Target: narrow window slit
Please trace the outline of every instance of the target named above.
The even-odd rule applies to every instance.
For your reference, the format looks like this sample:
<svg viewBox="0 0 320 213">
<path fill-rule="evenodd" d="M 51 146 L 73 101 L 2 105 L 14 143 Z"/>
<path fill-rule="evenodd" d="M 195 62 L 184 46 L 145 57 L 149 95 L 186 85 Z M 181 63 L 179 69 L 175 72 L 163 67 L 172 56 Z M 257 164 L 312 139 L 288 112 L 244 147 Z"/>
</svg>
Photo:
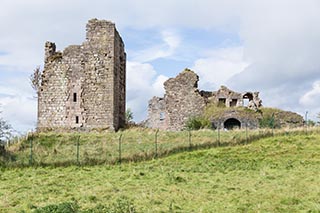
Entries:
<svg viewBox="0 0 320 213">
<path fill-rule="evenodd" d="M 77 102 L 77 93 L 73 93 L 73 102 Z"/>
<path fill-rule="evenodd" d="M 79 116 L 76 116 L 76 124 L 80 123 L 79 122 Z"/>
</svg>

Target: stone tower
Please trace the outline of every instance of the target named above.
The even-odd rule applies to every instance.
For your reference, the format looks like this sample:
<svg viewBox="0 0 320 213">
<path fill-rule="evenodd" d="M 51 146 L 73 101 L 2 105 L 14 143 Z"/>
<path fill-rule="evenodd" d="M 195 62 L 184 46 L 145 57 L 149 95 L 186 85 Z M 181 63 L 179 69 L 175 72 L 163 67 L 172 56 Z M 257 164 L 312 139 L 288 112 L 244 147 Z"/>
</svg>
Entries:
<svg viewBox="0 0 320 213">
<path fill-rule="evenodd" d="M 79 45 L 73 45 L 69 46 L 61 52 L 56 51 L 56 47 L 54 43 L 50 42 L 46 42 L 45 47 L 45 61 L 41 85 L 39 89 L 38 100 L 38 131 L 53 130 L 92 130 L 96 129 L 101 130 L 105 129 L 116 130 L 124 126 L 125 122 L 126 68 L 126 55 L 124 49 L 124 44 L 113 23 L 103 20 L 91 19 L 86 26 L 86 41 Z"/>
</svg>

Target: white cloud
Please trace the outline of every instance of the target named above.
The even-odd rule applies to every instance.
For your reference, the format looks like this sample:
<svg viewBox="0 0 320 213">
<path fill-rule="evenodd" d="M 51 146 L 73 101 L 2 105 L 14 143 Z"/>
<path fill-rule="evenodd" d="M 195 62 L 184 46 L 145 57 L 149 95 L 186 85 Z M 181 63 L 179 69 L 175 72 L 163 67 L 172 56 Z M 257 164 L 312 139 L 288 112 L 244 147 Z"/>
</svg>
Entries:
<svg viewBox="0 0 320 213">
<path fill-rule="evenodd" d="M 0 63 L 13 73 L 20 71 L 26 72 L 24 81 L 28 82 L 28 74 L 32 72 L 33 68 L 43 63 L 43 47 L 46 40 L 55 41 L 59 50 L 70 44 L 80 44 L 85 38 L 84 26 L 87 20 L 94 17 L 111 20 L 115 22 L 121 35 L 122 29 L 133 28 L 143 33 L 145 29 L 151 29 L 158 32 L 161 36 L 161 43 L 150 43 L 150 47 L 143 50 L 132 49 L 128 66 L 128 105 L 135 109 L 137 113 L 143 115 L 147 101 L 146 97 L 160 94 L 161 82 L 165 79 L 149 63 L 156 59 L 178 57 L 185 46 L 193 46 L 194 44 L 184 43 L 184 29 L 191 30 L 195 29 L 230 32 L 240 37 L 240 47 L 220 46 L 218 50 L 208 46 L 208 53 L 194 61 L 193 69 L 200 75 L 200 85 L 211 88 L 223 84 L 229 84 L 233 89 L 245 90 L 253 88 L 268 96 L 264 104 L 273 103 L 285 108 L 293 108 L 308 106 L 312 110 L 317 110 L 314 102 L 317 89 L 308 90 L 300 85 L 309 85 L 310 81 L 318 78 L 320 67 L 320 26 L 320 1 L 316 0 L 301 1 L 283 0 L 254 1 L 248 0 L 241 1 L 227 0 L 201 0 L 197 1 L 185 0 L 173 0 L 152 1 L 146 0 L 132 1 L 128 0 L 118 1 L 113 0 L 99 1 L 76 0 L 78 1 L 50 0 L 45 1 L 37 0 L 22 1 L 14 0 L 2 0 L 0 10 L 0 52 L 7 53 L 0 55 Z M 17 101 L 10 102 L 20 105 L 29 100 L 22 97 L 30 97 L 30 93 L 21 88 L 18 93 L 13 92 L 21 85 L 18 81 L 7 84 L 2 83 L 11 79 L 3 78 L 1 72 L 0 85 L 0 93 L 11 97 L 13 93 Z M 184 57 L 189 59 L 198 54 L 196 46 L 191 52 L 183 52 Z M 19 106 L 14 108 L 19 111 Z"/>
<path fill-rule="evenodd" d="M 200 79 L 199 84 L 200 88 L 211 89 L 215 89 L 215 88 L 226 84 L 228 79 L 229 79 L 236 74 L 241 72 L 248 66 L 248 62 L 245 61 L 243 53 L 243 47 L 231 47 L 229 48 L 223 48 L 214 50 L 207 53 L 207 57 L 196 60 L 192 69 L 198 73 Z"/>
<path fill-rule="evenodd" d="M 285 0 L 281 1 L 277 1 L 251 2 L 244 5 L 240 17 L 240 28 L 239 33 L 244 42 L 244 50 L 246 57 L 254 63 L 245 71 L 245 75 L 239 75 L 234 80 L 244 85 L 253 84 L 260 84 L 267 88 L 271 88 L 280 86 L 285 82 L 291 82 L 296 81 L 301 83 L 318 73 L 320 68 L 320 62 L 317 57 L 320 53 L 319 44 L 320 46 L 320 29 L 318 25 L 320 21 L 320 16 L 317 8 L 320 8 L 320 2 L 311 0 L 306 2 Z"/>
<path fill-rule="evenodd" d="M 312 89 L 308 91 L 301 97 L 299 101 L 300 103 L 301 104 L 306 107 L 319 107 L 320 99 L 320 80 L 316 81 L 315 81 L 312 86 Z"/>
<path fill-rule="evenodd" d="M 145 62 L 149 62 L 154 60 L 156 59 L 169 57 L 173 55 L 178 47 L 180 43 L 180 39 L 178 35 L 172 31 L 170 31 L 166 30 L 161 32 L 162 39 L 162 43 L 160 44 L 155 44 L 152 46 L 146 49 L 140 51 L 132 52 L 132 56 L 131 57 L 133 61 Z"/>
<path fill-rule="evenodd" d="M 37 105 L 36 99 L 32 99 L 24 97 L 18 96 L 14 96 L 16 97 L 7 98 L 3 98 L 5 99 L 0 98 L 0 102 L 3 102 L 3 114 L 4 119 L 9 121 L 9 122 L 13 127 L 13 129 L 21 133 L 24 133 L 31 129 L 35 129 L 36 125 Z"/>
<path fill-rule="evenodd" d="M 1 110 L 4 112 L 0 115 L 12 125 L 13 129 L 21 133 L 24 133 L 31 129 L 34 129 L 36 126 L 36 122 L 37 116 L 36 118 L 37 108 L 37 100 L 33 96 L 34 94 L 28 81 L 24 81 L 24 79 L 20 77 L 16 77 L 15 79 L 7 79 L 7 84 L 0 85 L 0 98 Z M 12 84 L 14 86 L 8 86 Z"/>
<path fill-rule="evenodd" d="M 137 62 L 128 61 L 127 64 L 127 108 L 131 109 L 133 113 L 135 121 L 140 121 L 146 119 L 146 113 L 148 105 L 148 101 L 154 96 L 162 96 L 164 91 L 163 86 L 163 82 L 168 79 L 166 76 L 161 75 L 157 76 L 157 74 L 153 67 L 150 64 Z"/>
</svg>

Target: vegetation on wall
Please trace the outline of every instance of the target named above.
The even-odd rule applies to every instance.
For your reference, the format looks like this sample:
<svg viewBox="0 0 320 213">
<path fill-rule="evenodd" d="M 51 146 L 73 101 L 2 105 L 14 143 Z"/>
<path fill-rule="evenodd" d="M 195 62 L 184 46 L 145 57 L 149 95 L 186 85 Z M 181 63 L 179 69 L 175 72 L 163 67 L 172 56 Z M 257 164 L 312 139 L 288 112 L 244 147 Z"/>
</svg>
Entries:
<svg viewBox="0 0 320 213">
<path fill-rule="evenodd" d="M 259 118 L 261 128 L 269 127 L 270 128 L 292 127 L 299 126 L 303 126 L 304 122 L 303 117 L 300 115 L 296 113 L 275 108 L 274 108 L 263 107 L 259 109 L 259 113 L 261 114 L 260 120 Z"/>
<path fill-rule="evenodd" d="M 296 113 L 275 108 L 261 107 L 258 111 L 254 111 L 244 107 L 222 108 L 214 104 L 211 104 L 206 107 L 204 112 L 203 117 L 209 120 L 216 120 L 220 121 L 226 114 L 231 113 L 235 113 L 237 117 L 243 120 L 255 120 L 259 121 L 259 128 L 270 128 L 293 127 L 303 126 L 303 117 Z"/>
</svg>

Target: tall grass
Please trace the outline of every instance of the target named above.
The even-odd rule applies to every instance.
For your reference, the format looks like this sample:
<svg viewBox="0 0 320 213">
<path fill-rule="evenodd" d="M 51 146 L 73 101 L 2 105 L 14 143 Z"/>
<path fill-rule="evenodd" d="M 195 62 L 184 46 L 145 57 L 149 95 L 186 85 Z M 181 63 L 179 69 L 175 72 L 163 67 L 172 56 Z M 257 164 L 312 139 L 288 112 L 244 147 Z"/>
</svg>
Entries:
<svg viewBox="0 0 320 213">
<path fill-rule="evenodd" d="M 15 144 L 8 146 L 5 158 L 3 155 L 0 159 L 1 166 L 6 167 L 37 166 L 57 166 L 80 165 L 113 164 L 122 162 L 147 160 L 166 156 L 177 152 L 194 150 L 220 146 L 230 146 L 249 143 L 260 138 L 269 137 L 276 134 L 306 134 L 305 129 L 280 129 L 275 130 L 265 129 L 252 130 L 241 129 L 230 131 L 204 129 L 196 131 L 189 131 L 173 132 L 144 129 L 139 128 L 116 132 L 92 133 L 35 133 Z M 312 131 L 319 131 L 319 128 L 308 129 L 309 134 Z"/>
<path fill-rule="evenodd" d="M 320 212 L 320 187 L 319 183 L 320 171 L 320 132 L 306 132 L 302 131 L 288 132 L 290 131 L 275 132 L 275 137 L 268 137 L 243 146 L 229 146 L 172 155 L 166 158 L 135 163 L 127 163 L 120 166 L 111 165 L 54 167 L 1 168 L 0 179 L 1 183 L 0 192 L 0 212 L 35 212 L 50 209 L 58 209 L 78 206 L 79 212 L 107 212 L 110 208 L 114 210 L 122 206 L 132 207 L 138 212 Z M 201 132 L 194 132 L 192 136 L 195 140 L 202 135 L 208 135 L 211 140 L 211 132 L 205 131 Z M 188 133 L 184 132 L 180 136 L 188 143 Z M 153 139 L 155 131 L 150 131 L 150 139 Z M 123 142 L 130 137 L 123 135 Z"/>
</svg>

